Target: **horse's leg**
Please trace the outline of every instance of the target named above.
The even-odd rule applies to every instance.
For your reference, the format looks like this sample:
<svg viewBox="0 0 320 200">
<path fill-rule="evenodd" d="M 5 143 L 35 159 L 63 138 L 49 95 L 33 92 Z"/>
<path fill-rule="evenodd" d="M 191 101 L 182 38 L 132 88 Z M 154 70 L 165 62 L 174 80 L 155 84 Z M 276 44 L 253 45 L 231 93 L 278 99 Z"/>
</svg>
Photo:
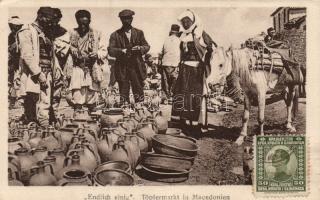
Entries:
<svg viewBox="0 0 320 200">
<path fill-rule="evenodd" d="M 258 96 L 258 120 L 260 132 L 259 131 L 260 135 L 264 135 L 264 120 L 265 108 L 266 96 L 266 92 L 264 91 L 259 91 Z"/>
<path fill-rule="evenodd" d="M 241 145 L 243 143 L 244 139 L 247 135 L 247 130 L 249 119 L 250 106 L 250 102 L 249 98 L 247 94 L 244 94 L 244 111 L 242 121 L 242 129 L 240 133 L 240 136 L 237 138 L 236 143 L 237 145 Z"/>
<path fill-rule="evenodd" d="M 292 111 L 294 102 L 295 94 L 295 87 L 297 86 L 290 85 L 289 87 L 288 85 L 288 89 L 287 93 L 284 98 L 287 108 L 287 118 L 286 127 L 289 132 L 296 132 L 296 130 L 294 126 L 292 124 L 292 119 L 293 119 L 292 115 Z"/>
</svg>

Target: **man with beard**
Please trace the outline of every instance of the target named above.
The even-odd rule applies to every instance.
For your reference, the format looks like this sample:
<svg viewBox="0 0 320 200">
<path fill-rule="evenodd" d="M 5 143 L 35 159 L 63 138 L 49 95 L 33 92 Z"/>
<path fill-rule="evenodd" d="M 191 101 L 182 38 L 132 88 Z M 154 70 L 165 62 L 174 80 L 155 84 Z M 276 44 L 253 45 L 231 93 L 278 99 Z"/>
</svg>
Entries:
<svg viewBox="0 0 320 200">
<path fill-rule="evenodd" d="M 136 103 L 144 101 L 144 95 L 143 90 L 144 82 L 146 78 L 146 67 L 142 57 L 145 54 L 149 51 L 150 47 L 145 39 L 143 31 L 135 28 L 130 24 L 132 24 L 134 12 L 130 10 L 124 10 L 119 13 L 120 19 L 122 23 L 122 27 L 118 30 L 111 34 L 109 42 L 109 46 L 108 50 L 110 55 L 111 56 L 116 58 L 115 65 L 115 77 L 118 83 L 121 97 L 121 103 L 130 102 L 129 99 L 130 85 L 131 85 L 135 100 Z"/>
<path fill-rule="evenodd" d="M 43 105 L 49 101 L 50 97 L 50 92 L 48 91 L 48 87 L 52 78 L 53 48 L 52 42 L 49 37 L 52 21 L 54 17 L 54 10 L 50 7 L 40 7 L 37 13 L 37 17 L 34 23 L 25 25 L 18 33 L 18 46 L 20 53 L 20 62 L 22 73 L 21 81 L 25 86 L 26 97 L 25 95 L 24 107 L 25 123 L 38 121 L 41 126 L 48 126 L 49 120 L 45 113 Z M 37 107 L 37 101 L 38 103 L 38 110 Z"/>
<path fill-rule="evenodd" d="M 18 16 L 14 16 L 9 19 L 9 27 L 11 31 L 8 37 L 8 73 L 9 93 L 10 107 L 14 106 L 17 98 L 18 80 L 21 78 L 17 76 L 19 73 L 19 52 L 18 50 L 16 40 L 17 42 L 17 32 L 21 29 L 23 25 L 19 17 Z"/>
<path fill-rule="evenodd" d="M 77 115 L 77 111 L 82 110 L 83 106 L 87 106 L 90 112 L 94 110 L 96 103 L 98 99 L 98 93 L 100 90 L 100 84 L 102 80 L 102 72 L 101 65 L 105 64 L 107 53 L 106 49 L 104 45 L 105 43 L 102 38 L 101 33 L 95 30 L 90 27 L 91 15 L 89 11 L 85 10 L 78 10 L 75 14 L 76 19 L 79 26 L 70 32 L 71 50 L 72 57 L 73 61 L 73 67 L 70 85 L 70 89 L 72 90 L 72 100 L 74 104 L 75 114 L 75 118 Z"/>
</svg>

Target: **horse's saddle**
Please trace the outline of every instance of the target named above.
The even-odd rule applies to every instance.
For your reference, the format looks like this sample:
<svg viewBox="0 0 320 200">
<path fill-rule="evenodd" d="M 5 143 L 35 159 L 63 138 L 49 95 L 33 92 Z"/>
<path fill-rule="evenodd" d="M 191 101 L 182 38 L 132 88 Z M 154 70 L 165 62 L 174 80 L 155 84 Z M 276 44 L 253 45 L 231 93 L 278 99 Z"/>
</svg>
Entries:
<svg viewBox="0 0 320 200">
<path fill-rule="evenodd" d="M 297 62 L 291 57 L 291 53 L 290 48 L 274 48 L 268 47 L 264 42 L 258 41 L 260 42 L 253 42 L 252 47 L 254 51 L 255 63 L 252 67 L 252 70 L 263 70 L 281 75 L 281 79 L 286 82 L 290 82 L 301 83 L 301 73 L 300 68 Z"/>
</svg>

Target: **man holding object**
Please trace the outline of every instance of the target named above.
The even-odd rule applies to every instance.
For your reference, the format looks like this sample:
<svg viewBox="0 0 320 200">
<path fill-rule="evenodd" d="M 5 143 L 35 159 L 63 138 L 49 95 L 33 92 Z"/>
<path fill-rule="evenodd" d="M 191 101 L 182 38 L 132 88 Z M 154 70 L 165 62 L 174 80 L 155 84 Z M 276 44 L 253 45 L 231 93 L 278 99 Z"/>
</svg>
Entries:
<svg viewBox="0 0 320 200">
<path fill-rule="evenodd" d="M 142 57 L 145 54 L 149 51 L 150 47 L 145 39 L 143 31 L 142 31 L 131 26 L 132 23 L 134 12 L 130 10 L 124 10 L 119 13 L 120 19 L 122 23 L 122 27 L 118 30 L 111 34 L 109 44 L 108 51 L 111 56 L 116 58 L 115 65 L 115 78 L 118 83 L 121 97 L 121 103 L 129 102 L 129 98 L 130 86 L 131 84 L 133 95 L 134 93 L 135 102 L 142 102 L 144 98 L 143 88 L 146 77 L 146 67 Z"/>
</svg>

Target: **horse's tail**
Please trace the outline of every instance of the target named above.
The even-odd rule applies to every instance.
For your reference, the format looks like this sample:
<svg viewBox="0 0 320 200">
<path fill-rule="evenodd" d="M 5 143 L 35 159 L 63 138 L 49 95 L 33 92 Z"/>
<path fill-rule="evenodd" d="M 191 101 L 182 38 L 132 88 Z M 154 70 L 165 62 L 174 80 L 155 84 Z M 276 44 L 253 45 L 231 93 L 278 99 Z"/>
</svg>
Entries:
<svg viewBox="0 0 320 200">
<path fill-rule="evenodd" d="M 299 96 L 299 88 L 300 87 L 296 86 L 294 88 L 295 92 L 294 90 L 293 105 L 293 117 L 296 118 L 298 112 L 298 108 L 299 102 L 298 104 Z"/>
</svg>

